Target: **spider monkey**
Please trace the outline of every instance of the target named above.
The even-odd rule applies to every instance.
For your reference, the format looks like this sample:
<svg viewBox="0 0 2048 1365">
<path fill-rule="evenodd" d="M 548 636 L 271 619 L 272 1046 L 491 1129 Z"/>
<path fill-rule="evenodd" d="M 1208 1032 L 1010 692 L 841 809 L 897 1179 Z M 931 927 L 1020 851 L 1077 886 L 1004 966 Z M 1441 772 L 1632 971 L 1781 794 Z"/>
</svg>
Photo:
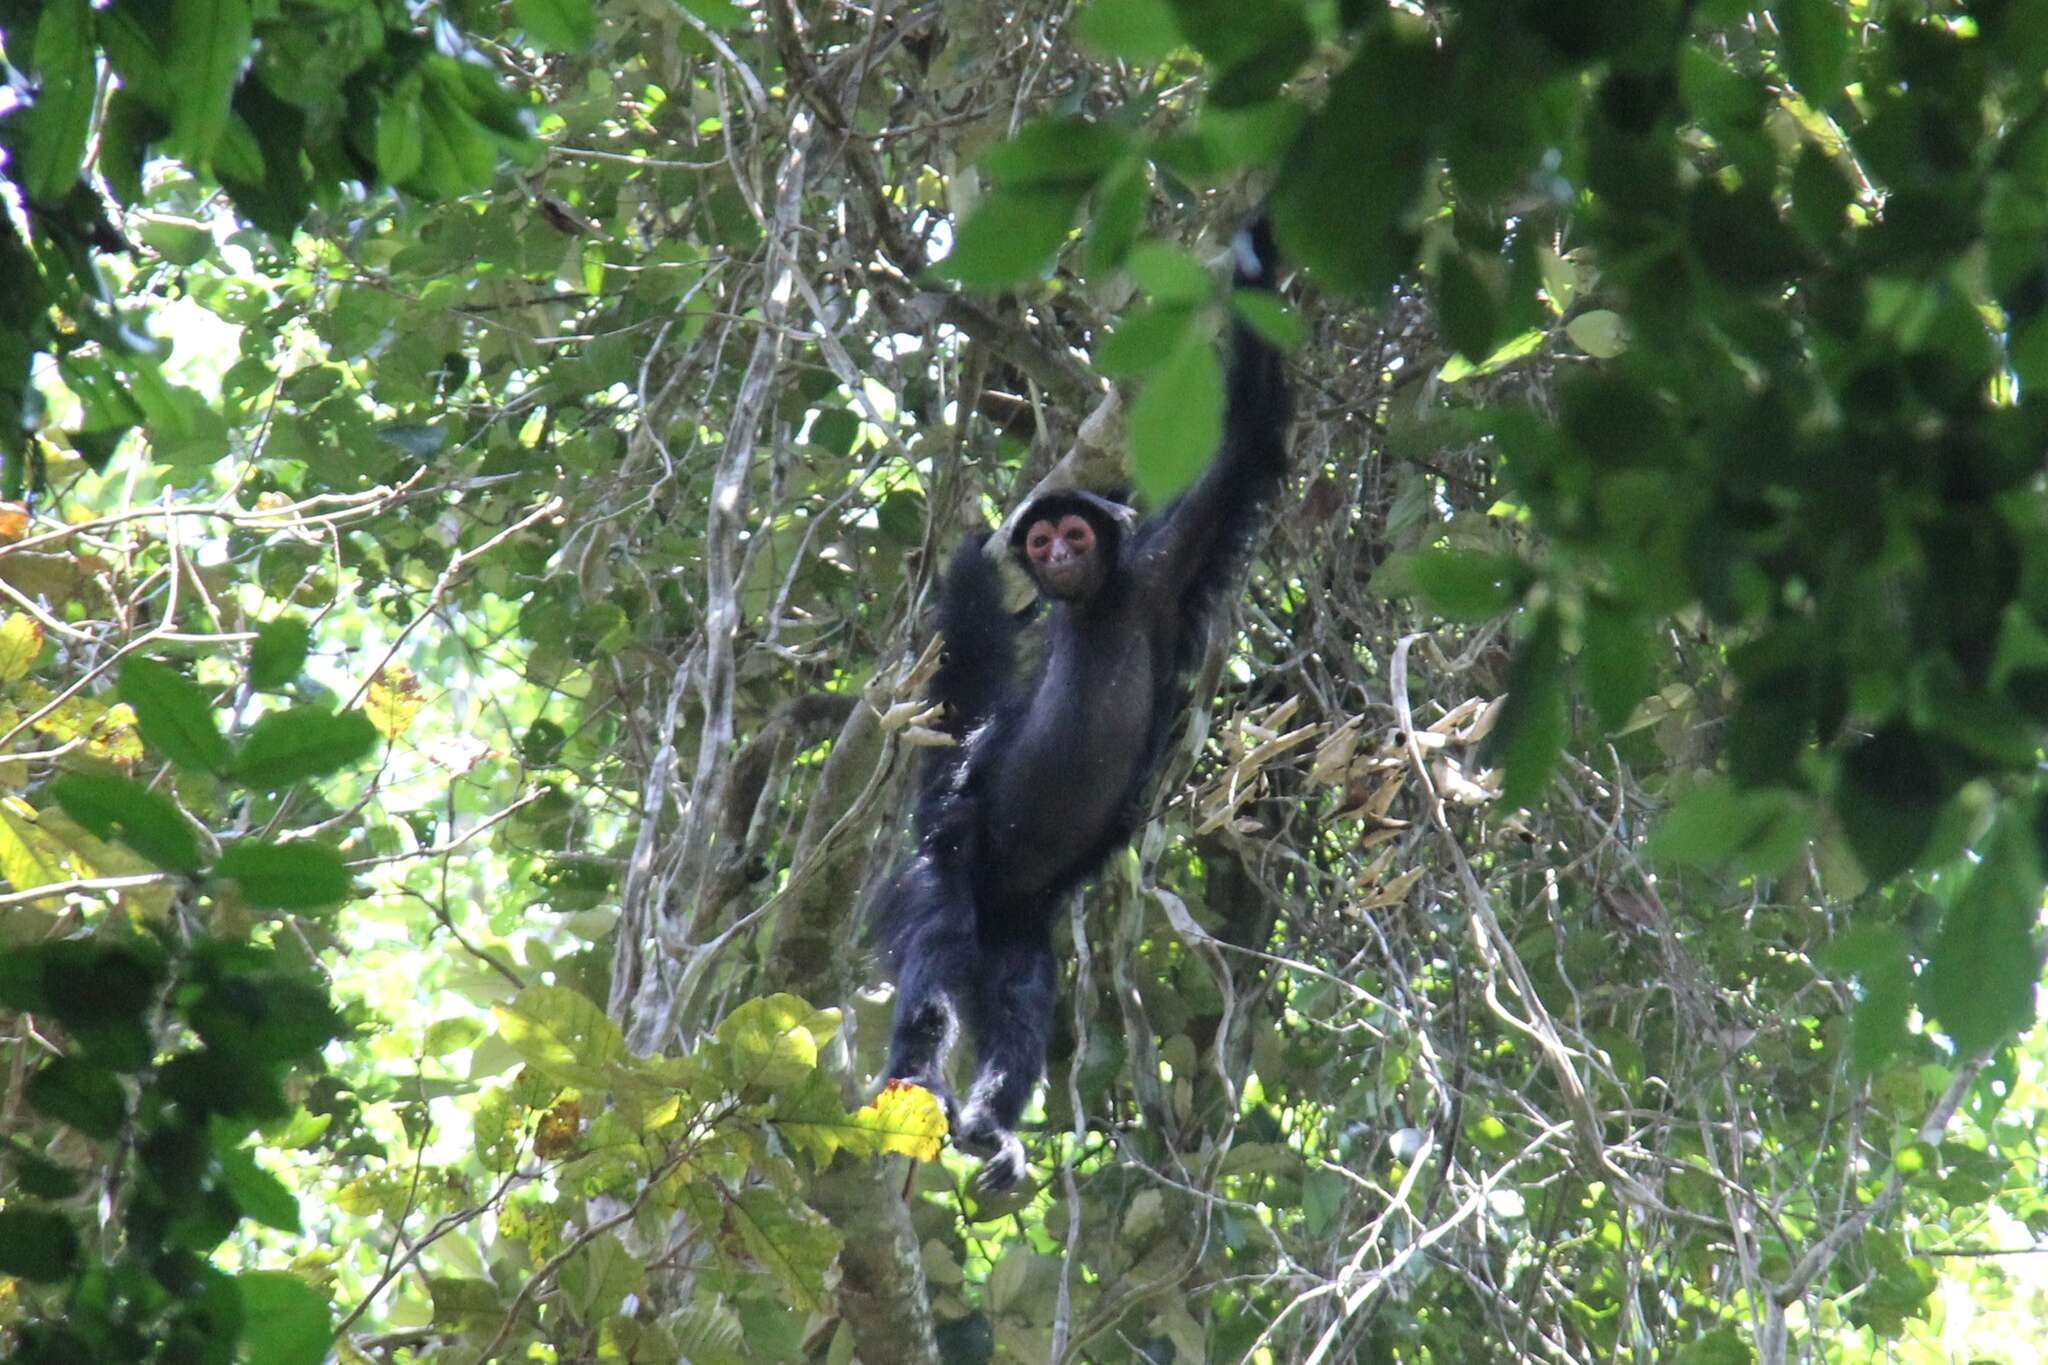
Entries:
<svg viewBox="0 0 2048 1365">
<path fill-rule="evenodd" d="M 1186 695 L 1183 680 L 1199 660 L 1218 598 L 1248 559 L 1260 512 L 1283 483 L 1291 404 L 1279 352 L 1241 321 L 1234 323 L 1223 446 L 1199 480 L 1155 518 L 1139 524 L 1132 509 L 1088 492 L 1067 489 L 1040 496 L 1017 521 L 1008 546 L 1048 602 L 1045 657 L 1035 675 L 1018 679 L 1014 647 L 1022 620 L 1005 609 L 999 567 L 987 552 L 988 530 L 968 538 L 947 569 L 938 616 L 945 650 L 931 688 L 957 746 L 932 750 L 916 810 L 916 851 L 893 878 L 877 910 L 877 933 L 896 971 L 897 1001 L 888 1076 L 924 1085 L 945 1101 L 955 1141 L 986 1160 L 976 1183 L 985 1193 L 1007 1190 L 1022 1177 L 1026 1155 L 1013 1131 L 1042 1072 L 1058 985 L 1050 926 L 1064 898 L 1130 838 L 1144 818 L 1147 790 Z M 1262 216 L 1240 231 L 1232 244 L 1236 285 L 1271 290 L 1277 258 Z M 944 1085 L 945 1062 L 963 1014 L 974 1037 L 977 1069 L 963 1105 Z"/>
</svg>

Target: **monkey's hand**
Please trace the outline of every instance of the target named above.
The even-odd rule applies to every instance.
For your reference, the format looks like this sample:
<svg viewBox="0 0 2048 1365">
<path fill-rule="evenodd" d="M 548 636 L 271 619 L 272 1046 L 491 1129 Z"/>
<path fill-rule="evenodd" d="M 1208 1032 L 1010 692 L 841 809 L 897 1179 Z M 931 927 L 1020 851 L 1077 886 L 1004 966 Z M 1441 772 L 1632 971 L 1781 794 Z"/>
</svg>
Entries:
<svg viewBox="0 0 2048 1365">
<path fill-rule="evenodd" d="M 1280 258 L 1266 211 L 1262 206 L 1239 229 L 1231 242 L 1234 282 L 1238 287 L 1273 288 L 1277 280 L 1280 266 Z"/>
</svg>

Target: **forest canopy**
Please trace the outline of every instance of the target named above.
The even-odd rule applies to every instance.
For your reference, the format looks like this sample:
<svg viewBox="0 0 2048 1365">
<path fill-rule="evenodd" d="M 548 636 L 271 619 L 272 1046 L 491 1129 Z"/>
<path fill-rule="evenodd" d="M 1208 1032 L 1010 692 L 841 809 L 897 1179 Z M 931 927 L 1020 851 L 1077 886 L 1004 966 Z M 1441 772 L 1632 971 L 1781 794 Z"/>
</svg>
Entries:
<svg viewBox="0 0 2048 1365">
<path fill-rule="evenodd" d="M 468 0 L 0 0 L 0 1358 L 9 1361 L 1119 1362 L 1956 1360 L 2013 1358 L 2048 1313 L 2041 982 L 2048 616 L 2048 0 L 1464 0 L 1091 0 L 1069 3 Z M 1049 480 L 1165 504 L 1204 470 L 1223 427 L 1223 333 L 1240 322 L 1288 353 L 1291 473 L 1247 579 L 1197 668 L 1140 836 L 1061 907 L 1061 1004 L 1020 1190 L 980 1196 L 930 1093 L 882 1081 L 891 996 L 862 917 L 907 848 L 945 556 Z M 1264 211 L 1287 268 L 1279 296 L 1229 289 L 1229 238 Z"/>
</svg>

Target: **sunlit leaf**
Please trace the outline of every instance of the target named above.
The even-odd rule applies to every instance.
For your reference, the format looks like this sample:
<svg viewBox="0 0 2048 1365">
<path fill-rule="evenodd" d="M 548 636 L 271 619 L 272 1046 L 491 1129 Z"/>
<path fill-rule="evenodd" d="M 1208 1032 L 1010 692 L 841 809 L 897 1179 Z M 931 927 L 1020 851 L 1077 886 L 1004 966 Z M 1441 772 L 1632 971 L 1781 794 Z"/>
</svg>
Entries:
<svg viewBox="0 0 2048 1365">
<path fill-rule="evenodd" d="M 1609 359 L 1619 355 L 1627 348 L 1626 328 L 1619 315 L 1609 310 L 1594 310 L 1579 315 L 1566 324 L 1565 333 L 1581 351 L 1594 358 Z"/>
<path fill-rule="evenodd" d="M 588 1088 L 592 1071 L 625 1058 L 626 1045 L 618 1026 L 606 1016 L 602 1008 L 581 993 L 565 987 L 540 985 L 525 988 L 509 1003 L 495 1008 L 500 1035 L 531 1064 L 548 1074 Z"/>
<path fill-rule="evenodd" d="M 27 144 L 20 168 L 21 179 L 31 199 L 52 205 L 63 201 L 75 183 L 85 154 L 97 89 L 91 9 L 85 0 L 46 0 L 36 23 L 32 57 L 36 84 L 35 97 L 26 117 Z"/>
<path fill-rule="evenodd" d="M 373 676 L 363 709 L 377 732 L 388 739 L 396 739 L 406 732 L 425 704 L 420 682 L 411 669 L 402 664 L 390 664 L 381 669 Z"/>
<path fill-rule="evenodd" d="M 33 617 L 20 613 L 12 613 L 0 622 L 0 683 L 15 681 L 25 676 L 39 655 L 43 642 L 43 629 Z"/>
<path fill-rule="evenodd" d="M 277 1178 L 258 1164 L 253 1153 L 245 1149 L 235 1148 L 217 1154 L 229 1192 L 244 1216 L 264 1225 L 288 1233 L 299 1233 L 302 1225 L 297 1197 Z"/>
<path fill-rule="evenodd" d="M 207 165 L 227 128 L 233 91 L 253 38 L 253 19 L 249 0 L 172 0 L 172 46 L 166 64 L 180 74 L 172 86 L 174 101 L 171 114 L 173 140 L 180 153 L 197 165 Z"/>
<path fill-rule="evenodd" d="M 828 1038 L 836 1024 L 836 1013 L 817 1011 L 795 995 L 779 994 L 744 1002 L 718 1024 L 715 1036 L 728 1053 L 734 1078 L 741 1084 L 774 1089 L 795 1084 L 817 1069 L 822 1035 Z"/>
</svg>

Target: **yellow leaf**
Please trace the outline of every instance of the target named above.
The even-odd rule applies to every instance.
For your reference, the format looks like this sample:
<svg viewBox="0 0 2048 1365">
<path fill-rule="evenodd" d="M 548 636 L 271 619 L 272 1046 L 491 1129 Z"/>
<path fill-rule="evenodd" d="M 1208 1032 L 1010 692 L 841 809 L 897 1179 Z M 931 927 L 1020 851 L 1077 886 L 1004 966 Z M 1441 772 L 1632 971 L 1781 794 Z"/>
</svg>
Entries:
<svg viewBox="0 0 2048 1365">
<path fill-rule="evenodd" d="M 393 740 L 403 734 L 424 704 L 421 686 L 413 671 L 400 663 L 381 668 L 372 680 L 365 702 L 365 712 L 379 732 Z"/>
<path fill-rule="evenodd" d="M 885 1084 L 881 1092 L 855 1115 L 860 1124 L 880 1137 L 880 1152 L 899 1153 L 921 1161 L 936 1159 L 948 1126 L 942 1105 L 932 1091 L 908 1082 L 892 1079 Z"/>
<path fill-rule="evenodd" d="M 0 623 L 0 682 L 12 682 L 26 675 L 41 650 L 44 636 L 43 628 L 33 618 L 21 613 L 13 613 Z"/>
<path fill-rule="evenodd" d="M 18 799 L 10 798 L 0 801 L 0 879 L 17 891 L 32 891 L 39 887 L 68 880 L 73 876 L 66 850 L 36 823 L 34 810 Z"/>
</svg>

